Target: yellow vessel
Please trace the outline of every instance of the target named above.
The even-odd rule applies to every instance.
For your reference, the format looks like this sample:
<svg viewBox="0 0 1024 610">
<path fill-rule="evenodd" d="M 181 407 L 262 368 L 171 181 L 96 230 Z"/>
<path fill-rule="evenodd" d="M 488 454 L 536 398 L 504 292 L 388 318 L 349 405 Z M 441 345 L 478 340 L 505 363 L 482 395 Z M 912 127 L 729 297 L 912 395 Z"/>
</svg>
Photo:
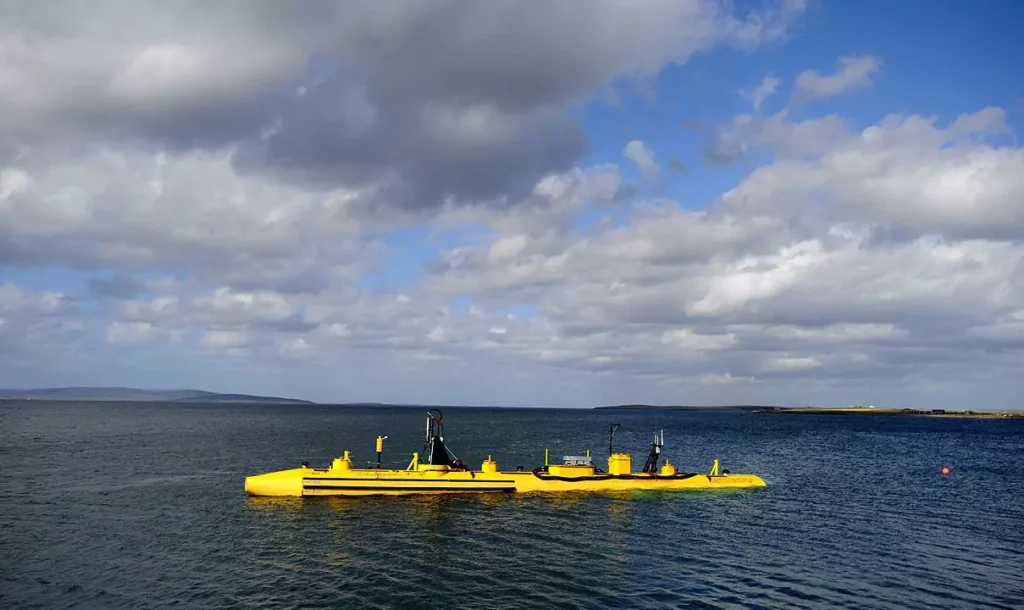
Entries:
<svg viewBox="0 0 1024 610">
<path fill-rule="evenodd" d="M 529 470 L 502 471 L 490 456 L 483 461 L 480 470 L 471 470 L 445 446 L 443 438 L 443 415 L 439 409 L 428 411 L 426 438 L 423 454 L 413 453 L 412 461 L 405 470 L 381 469 L 380 463 L 385 437 L 377 437 L 377 468 L 353 468 L 349 450 L 325 468 L 313 468 L 304 463 L 298 468 L 245 477 L 246 493 L 258 496 L 342 496 L 503 492 L 546 492 L 669 491 L 731 489 L 765 487 L 766 483 L 758 476 L 751 474 L 732 474 L 727 470 L 720 470 L 717 459 L 708 473 L 683 473 L 666 460 L 659 468 L 658 463 L 663 445 L 663 433 L 656 436 L 642 471 L 632 472 L 632 459 L 629 454 L 613 451 L 612 440 L 618 425 L 611 426 L 609 437 L 609 453 L 606 472 L 593 464 L 589 450 L 585 456 L 564 456 L 562 464 L 550 464 L 545 450 L 545 465 Z"/>
</svg>

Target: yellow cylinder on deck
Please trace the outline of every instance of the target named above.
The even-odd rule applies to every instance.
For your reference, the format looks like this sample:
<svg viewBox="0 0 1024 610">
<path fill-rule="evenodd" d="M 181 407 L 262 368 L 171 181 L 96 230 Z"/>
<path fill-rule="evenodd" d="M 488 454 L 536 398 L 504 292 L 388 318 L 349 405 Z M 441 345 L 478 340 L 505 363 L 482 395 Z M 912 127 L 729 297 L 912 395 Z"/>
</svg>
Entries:
<svg viewBox="0 0 1024 610">
<path fill-rule="evenodd" d="M 621 453 L 613 453 L 608 460 L 608 473 L 612 475 L 623 475 L 631 473 L 631 457 L 629 454 Z"/>
<path fill-rule="evenodd" d="M 677 470 L 675 466 L 671 464 L 667 461 L 661 466 L 659 474 L 662 476 L 673 476 L 677 474 Z"/>
<path fill-rule="evenodd" d="M 496 473 L 498 470 L 498 463 L 490 458 L 492 457 L 488 455 L 487 459 L 482 462 L 482 466 L 481 470 L 486 473 Z"/>
<path fill-rule="evenodd" d="M 349 451 L 345 451 L 343 457 L 334 459 L 332 465 L 331 469 L 344 471 L 351 470 L 352 464 Z"/>
</svg>

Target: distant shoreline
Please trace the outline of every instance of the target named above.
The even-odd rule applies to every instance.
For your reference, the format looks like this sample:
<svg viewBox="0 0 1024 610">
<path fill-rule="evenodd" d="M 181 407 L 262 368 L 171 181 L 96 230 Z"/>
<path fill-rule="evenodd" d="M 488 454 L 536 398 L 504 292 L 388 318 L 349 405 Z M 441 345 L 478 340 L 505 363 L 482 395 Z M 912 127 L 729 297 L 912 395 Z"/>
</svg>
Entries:
<svg viewBox="0 0 1024 610">
<path fill-rule="evenodd" d="M 860 416 L 891 416 L 990 419 L 1024 418 L 1024 412 L 956 410 L 938 409 L 923 410 L 919 409 L 872 408 L 864 407 L 852 407 L 850 408 L 783 408 L 754 411 L 758 413 L 783 414 L 837 415 Z"/>
<path fill-rule="evenodd" d="M 709 406 L 687 405 L 659 405 L 637 404 L 625 404 L 623 405 L 614 405 L 593 407 L 594 410 L 631 410 L 654 411 L 737 411 L 754 412 L 760 410 L 780 409 L 784 407 L 757 405 L 721 405 Z"/>
<path fill-rule="evenodd" d="M 362 407 L 407 408 L 439 407 L 443 408 L 524 409 L 553 409 L 588 410 L 588 408 L 537 406 L 457 405 L 438 405 L 365 402 L 317 402 L 302 399 L 234 393 L 221 393 L 190 389 L 168 390 L 152 390 L 123 387 L 66 387 L 23 390 L 0 389 L 0 404 L 16 402 L 39 403 L 143 403 L 176 405 L 231 404 Z M 771 405 L 659 405 L 632 403 L 590 407 L 589 410 L 613 411 L 705 412 L 733 412 L 754 414 L 855 416 L 926 417 L 973 419 L 1024 419 L 1024 411 L 978 411 L 970 410 L 887 408 L 859 405 L 847 407 L 787 407 Z"/>
<path fill-rule="evenodd" d="M 234 393 L 221 393 L 187 389 L 177 390 L 156 390 L 122 387 L 66 387 L 23 390 L 0 389 L 0 401 L 55 402 L 133 402 L 187 404 L 231 404 L 248 403 L 271 404 L 316 404 L 306 400 L 272 396 L 265 396 Z"/>
<path fill-rule="evenodd" d="M 594 407 L 601 410 L 668 411 L 738 411 L 756 414 L 767 414 L 857 416 L 889 416 L 986 419 L 1024 419 L 1024 411 L 988 411 L 929 409 L 905 409 L 866 407 L 797 407 L 734 405 L 711 406 L 655 405 L 631 404 L 626 405 Z"/>
</svg>

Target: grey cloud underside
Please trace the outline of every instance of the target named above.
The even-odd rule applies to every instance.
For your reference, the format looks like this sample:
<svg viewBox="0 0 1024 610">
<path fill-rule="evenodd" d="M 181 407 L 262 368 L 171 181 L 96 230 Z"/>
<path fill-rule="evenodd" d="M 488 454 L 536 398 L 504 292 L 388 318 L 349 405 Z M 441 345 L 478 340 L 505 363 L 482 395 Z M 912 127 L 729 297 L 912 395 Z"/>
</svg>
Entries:
<svg viewBox="0 0 1024 610">
<path fill-rule="evenodd" d="M 447 201 L 462 202 L 521 199 L 543 174 L 566 171 L 589 149 L 584 134 L 574 122 L 556 112 L 545 111 L 543 116 L 481 116 L 477 134 L 458 133 L 464 126 L 447 124 L 438 116 L 438 125 L 425 125 L 419 108 L 407 100 L 394 106 L 378 105 L 374 126 L 353 134 L 323 129 L 334 122 L 337 104 L 331 100 L 321 103 L 310 101 L 328 110 L 300 108 L 282 119 L 279 130 L 265 139 L 245 141 L 236 158 L 236 166 L 243 171 L 271 172 L 285 179 L 322 185 L 384 186 L 376 192 L 375 201 L 405 208 L 433 208 Z M 331 95 L 313 91 L 306 96 Z"/>
<path fill-rule="evenodd" d="M 618 76 L 654 75 L 666 62 L 684 61 L 693 53 L 721 43 L 748 46 L 779 37 L 802 9 L 801 3 L 768 1 L 739 19 L 709 0 L 646 3 L 642 10 L 627 2 L 591 2 L 584 11 L 576 2 L 558 1 L 538 5 L 500 0 L 486 3 L 443 0 L 435 2 L 305 2 L 300 10 L 286 1 L 228 2 L 192 7 L 149 2 L 40 5 L 24 1 L 6 5 L 0 35 L 9 41 L 10 91 L 0 90 L 0 131 L 6 141 L 66 146 L 72 142 L 150 140 L 175 151 L 238 146 L 237 167 L 246 171 L 269 172 L 298 182 L 349 186 L 380 185 L 378 203 L 413 208 L 434 207 L 446 201 L 519 200 L 543 174 L 568 170 L 588 149 L 584 133 L 563 113 L 566 106 L 586 98 Z"/>
<path fill-rule="evenodd" d="M 138 296 L 145 291 L 145 284 L 141 280 L 123 273 L 118 273 L 109 279 L 101 278 L 93 278 L 88 281 L 88 293 L 99 298 L 130 299 Z"/>
</svg>

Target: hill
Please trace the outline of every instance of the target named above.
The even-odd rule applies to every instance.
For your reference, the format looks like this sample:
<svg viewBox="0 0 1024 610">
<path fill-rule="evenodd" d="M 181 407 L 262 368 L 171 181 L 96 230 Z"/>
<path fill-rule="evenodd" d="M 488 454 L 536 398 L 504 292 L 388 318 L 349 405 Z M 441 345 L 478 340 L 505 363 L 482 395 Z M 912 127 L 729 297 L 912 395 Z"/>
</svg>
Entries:
<svg viewBox="0 0 1024 610">
<path fill-rule="evenodd" d="M 227 403 L 245 402 L 250 403 L 281 403 L 314 404 L 310 401 L 288 398 L 240 394 L 228 394 L 188 389 L 164 390 L 143 389 L 124 387 L 64 387 L 22 390 L 0 389 L 0 399 L 17 400 L 72 401 L 156 402 Z"/>
</svg>

